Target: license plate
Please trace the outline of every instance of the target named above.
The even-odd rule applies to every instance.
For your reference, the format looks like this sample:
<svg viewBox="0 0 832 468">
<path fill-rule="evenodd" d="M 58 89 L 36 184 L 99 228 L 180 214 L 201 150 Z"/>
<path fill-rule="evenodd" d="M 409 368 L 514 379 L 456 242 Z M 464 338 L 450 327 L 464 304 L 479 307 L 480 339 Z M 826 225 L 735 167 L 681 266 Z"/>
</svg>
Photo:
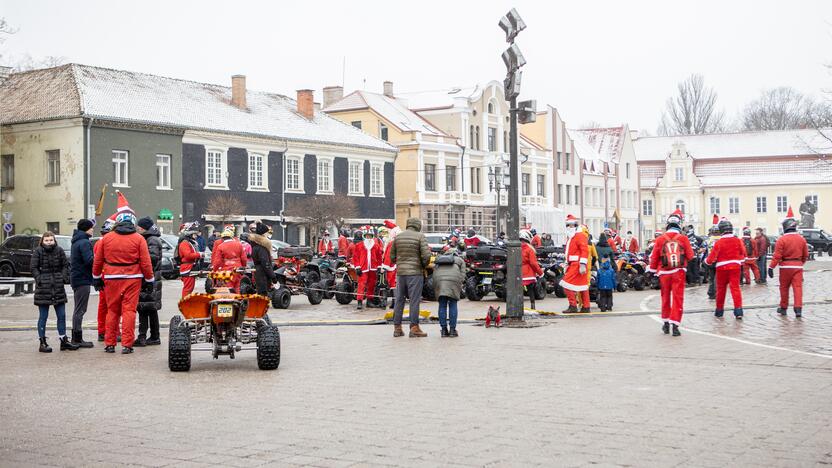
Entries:
<svg viewBox="0 0 832 468">
<path fill-rule="evenodd" d="M 483 280 L 483 284 L 486 285 L 490 285 L 492 282 L 492 278 L 484 278 Z"/>
<path fill-rule="evenodd" d="M 217 307 L 217 316 L 223 318 L 233 317 L 233 304 L 219 304 Z"/>
</svg>

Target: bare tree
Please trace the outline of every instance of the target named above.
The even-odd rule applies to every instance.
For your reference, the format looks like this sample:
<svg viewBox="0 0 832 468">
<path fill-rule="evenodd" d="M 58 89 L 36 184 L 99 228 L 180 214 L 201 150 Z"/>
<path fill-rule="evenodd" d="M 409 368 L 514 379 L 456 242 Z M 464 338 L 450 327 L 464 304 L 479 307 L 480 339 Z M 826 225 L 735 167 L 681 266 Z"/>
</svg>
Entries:
<svg viewBox="0 0 832 468">
<path fill-rule="evenodd" d="M 14 72 L 22 72 L 36 69 L 49 68 L 61 65 L 67 62 L 67 58 L 60 56 L 47 56 L 40 58 L 35 58 L 27 53 L 15 58 L 12 56 L 4 54 L 0 51 L 0 62 L 12 62 L 9 64 Z M 17 33 L 18 29 L 12 26 L 4 17 L 0 17 L 0 44 L 3 44 L 8 36 Z M 5 65 L 5 63 L 0 63 L 0 65 Z"/>
<path fill-rule="evenodd" d="M 285 215 L 301 219 L 299 224 L 305 225 L 313 235 L 313 242 L 317 236 L 329 223 L 341 228 L 346 218 L 356 217 L 358 213 L 357 203 L 353 197 L 339 196 L 324 196 L 308 196 L 289 202 L 285 211 Z"/>
<path fill-rule="evenodd" d="M 580 129 L 595 129 L 600 128 L 602 127 L 599 121 L 591 120 L 579 126 Z"/>
<path fill-rule="evenodd" d="M 813 110 L 816 103 L 809 97 L 790 87 L 778 87 L 764 90 L 760 96 L 746 105 L 740 118 L 741 127 L 745 130 L 780 130 L 802 128 L 808 126 L 809 115 Z"/>
<path fill-rule="evenodd" d="M 716 109 L 717 93 L 711 88 L 705 86 L 703 75 L 693 74 L 684 81 L 678 84 L 678 94 L 668 99 L 666 103 L 666 108 L 662 115 L 661 122 L 658 133 L 662 135 L 698 134 L 719 132 L 725 130 L 725 116 L 724 111 Z"/>
<path fill-rule="evenodd" d="M 230 194 L 219 194 L 214 196 L 207 201 L 206 214 L 214 216 L 220 217 L 220 221 L 224 223 L 233 219 L 242 217 L 246 211 L 246 206 L 240 199 Z"/>
</svg>

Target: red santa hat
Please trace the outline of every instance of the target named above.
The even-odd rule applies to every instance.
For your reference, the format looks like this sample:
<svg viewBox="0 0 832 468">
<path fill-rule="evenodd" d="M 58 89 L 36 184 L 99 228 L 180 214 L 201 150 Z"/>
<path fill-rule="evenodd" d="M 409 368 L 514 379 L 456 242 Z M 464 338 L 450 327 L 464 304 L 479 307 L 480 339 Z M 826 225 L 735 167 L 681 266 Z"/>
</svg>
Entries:
<svg viewBox="0 0 832 468">
<path fill-rule="evenodd" d="M 786 219 L 796 219 L 793 213 L 792 207 L 790 206 L 789 206 L 785 220 Z"/>
<path fill-rule="evenodd" d="M 572 225 L 576 226 L 579 224 L 579 220 L 577 218 L 570 214 L 568 214 L 566 218 L 565 224 L 568 225 Z"/>
<path fill-rule="evenodd" d="M 396 227 L 397 227 L 396 223 L 391 220 L 384 220 L 383 225 L 388 229 L 392 229 Z"/>
<path fill-rule="evenodd" d="M 127 199 L 125 195 L 121 192 L 117 190 L 116 192 L 117 198 L 117 207 L 116 212 L 119 213 L 126 212 L 135 213 L 130 207 Z"/>
<path fill-rule="evenodd" d="M 680 209 L 676 209 L 675 211 L 668 216 L 667 223 L 670 224 L 670 223 L 681 224 L 684 218 L 682 211 Z"/>
<path fill-rule="evenodd" d="M 717 226 L 719 222 L 719 216 L 716 214 L 714 214 L 712 220 L 712 225 Z"/>
</svg>

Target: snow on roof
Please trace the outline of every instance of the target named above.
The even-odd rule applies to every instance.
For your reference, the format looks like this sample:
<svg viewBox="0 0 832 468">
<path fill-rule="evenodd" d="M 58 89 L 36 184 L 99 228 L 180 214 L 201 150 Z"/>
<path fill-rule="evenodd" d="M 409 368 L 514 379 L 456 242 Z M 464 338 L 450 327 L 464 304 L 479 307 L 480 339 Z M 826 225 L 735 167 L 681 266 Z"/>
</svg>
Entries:
<svg viewBox="0 0 832 468">
<path fill-rule="evenodd" d="M 0 99 L 3 103 L 0 121 L 10 123 L 74 116 L 227 133 L 368 148 L 386 151 L 396 151 L 389 144 L 316 110 L 312 119 L 308 120 L 296 112 L 296 101 L 284 95 L 248 90 L 246 94 L 247 109 L 240 109 L 230 104 L 232 90 L 228 87 L 170 78 L 147 74 L 74 64 L 68 64 L 60 67 L 13 75 L 0 87 Z M 27 109 L 33 96 L 37 104 L 35 111 Z M 66 101 L 67 105 L 51 103 L 53 100 Z"/>
<path fill-rule="evenodd" d="M 568 129 L 567 134 L 573 142 L 574 151 L 583 163 L 584 171 L 595 174 L 603 174 L 604 170 L 603 163 L 608 163 L 611 161 L 600 154 L 594 145 L 590 144 L 585 133 L 581 131 Z"/>
<path fill-rule="evenodd" d="M 332 112 L 370 108 L 402 131 L 414 131 L 439 136 L 447 136 L 446 134 L 432 125 L 420 116 L 409 109 L 397 99 L 380 94 L 363 91 L 356 91 L 324 109 L 327 113 Z"/>
<path fill-rule="evenodd" d="M 586 139 L 587 143 L 592 146 L 599 155 L 602 161 L 609 162 L 618 163 L 621 154 L 623 143 L 625 127 L 619 127 L 583 129 L 569 130 L 570 135 L 579 135 Z"/>
<path fill-rule="evenodd" d="M 647 188 L 655 188 L 657 185 L 659 180 L 664 176 L 666 168 L 664 164 L 659 164 L 641 163 L 637 165 L 639 173 L 640 183 L 640 187 L 644 189 Z"/>
<path fill-rule="evenodd" d="M 813 154 L 819 148 L 823 153 L 832 151 L 829 141 L 825 139 L 814 129 L 795 130 L 765 131 L 661 137 L 642 137 L 635 140 L 634 145 L 637 161 L 662 161 L 668 157 L 674 143 L 679 142 L 684 144 L 689 155 L 695 160 L 704 159 L 743 157 L 769 157 Z"/>
<path fill-rule="evenodd" d="M 405 93 L 398 94 L 397 98 L 403 102 L 405 106 L 415 111 L 433 109 L 449 108 L 453 107 L 458 103 L 463 106 L 467 106 L 467 101 L 478 98 L 487 85 L 477 85 L 469 87 L 457 87 L 435 90 Z"/>
</svg>

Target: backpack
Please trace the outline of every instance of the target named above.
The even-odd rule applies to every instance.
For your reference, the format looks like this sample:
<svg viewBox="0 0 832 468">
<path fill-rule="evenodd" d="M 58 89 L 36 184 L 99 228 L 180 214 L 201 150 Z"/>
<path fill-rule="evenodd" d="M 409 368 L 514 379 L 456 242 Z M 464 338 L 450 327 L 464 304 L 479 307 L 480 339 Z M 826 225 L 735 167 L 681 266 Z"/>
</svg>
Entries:
<svg viewBox="0 0 832 468">
<path fill-rule="evenodd" d="M 753 251 L 752 245 L 751 243 L 751 239 L 747 238 L 743 238 L 743 242 L 745 247 L 747 257 L 752 257 Z"/>
<path fill-rule="evenodd" d="M 182 242 L 187 242 L 187 239 L 183 237 L 179 239 L 174 250 L 174 254 L 172 258 L 173 266 L 178 269 L 182 265 L 180 254 L 180 246 Z"/>
<path fill-rule="evenodd" d="M 661 255 L 661 263 L 664 268 L 680 268 L 684 267 L 685 261 L 684 252 L 679 242 L 675 239 L 669 239 L 663 244 Z"/>
</svg>

